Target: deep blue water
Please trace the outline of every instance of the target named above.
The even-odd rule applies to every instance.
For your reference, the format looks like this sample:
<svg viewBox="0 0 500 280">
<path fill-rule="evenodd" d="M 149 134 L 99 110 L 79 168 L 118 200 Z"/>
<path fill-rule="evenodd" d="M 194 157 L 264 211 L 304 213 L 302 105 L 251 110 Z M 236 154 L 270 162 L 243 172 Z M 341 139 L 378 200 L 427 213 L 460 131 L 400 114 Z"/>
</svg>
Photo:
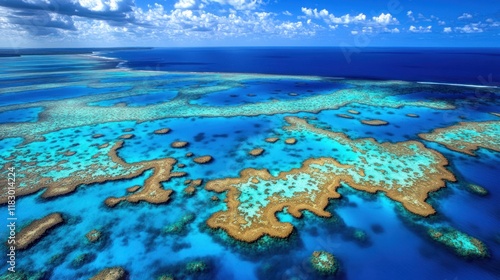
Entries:
<svg viewBox="0 0 500 280">
<path fill-rule="evenodd" d="M 329 77 L 340 77 L 364 79 L 398 80 L 487 85 L 500 85 L 500 51 L 496 49 L 469 49 L 449 48 L 445 49 L 427 48 L 365 48 L 349 49 L 324 47 L 324 48 L 281 47 L 271 48 L 157 48 L 150 50 L 135 50 L 115 51 L 104 55 L 125 60 L 120 66 L 139 69 L 170 71 L 215 72 L 258 73 L 296 75 L 315 75 Z"/>
</svg>

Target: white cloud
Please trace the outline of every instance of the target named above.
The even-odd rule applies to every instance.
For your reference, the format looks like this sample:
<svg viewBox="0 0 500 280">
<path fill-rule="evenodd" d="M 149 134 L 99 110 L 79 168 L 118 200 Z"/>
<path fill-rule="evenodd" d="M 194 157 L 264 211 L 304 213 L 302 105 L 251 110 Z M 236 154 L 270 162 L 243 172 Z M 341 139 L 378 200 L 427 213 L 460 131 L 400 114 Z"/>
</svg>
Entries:
<svg viewBox="0 0 500 280">
<path fill-rule="evenodd" d="M 301 10 L 305 15 L 309 17 L 320 18 L 324 18 L 328 16 L 329 14 L 328 10 L 324 9 L 323 9 L 319 11 L 316 8 L 314 9 L 302 7 Z"/>
<path fill-rule="evenodd" d="M 362 32 L 365 33 L 369 33 L 367 34 L 373 33 L 373 27 L 371 26 L 366 26 L 362 28 Z"/>
<path fill-rule="evenodd" d="M 285 11 L 281 14 L 288 16 L 292 16 L 293 14 L 287 10 L 288 11 Z"/>
<path fill-rule="evenodd" d="M 432 26 L 423 27 L 423 26 L 416 27 L 412 25 L 411 25 L 409 29 L 410 32 L 417 33 L 427 33 L 432 32 Z"/>
<path fill-rule="evenodd" d="M 221 40 L 229 41 L 234 38 L 245 38 L 267 40 L 275 38 L 287 38 L 312 36 L 321 27 L 313 23 L 307 25 L 300 21 L 286 21 L 278 19 L 279 15 L 267 12 L 257 12 L 248 10 L 242 11 L 230 8 L 224 13 L 220 13 L 215 6 L 216 14 L 198 8 L 200 4 L 211 5 L 207 0 L 179 0 L 174 4 L 175 10 L 166 10 L 162 4 L 149 5 L 145 8 L 135 7 L 128 9 L 119 1 L 110 0 L 104 1 L 89 1 L 82 3 L 88 7 L 80 16 L 69 16 L 65 14 L 49 13 L 45 26 L 38 25 L 31 27 L 21 28 L 32 22 L 38 21 L 41 19 L 9 18 L 9 14 L 13 14 L 13 9 L 2 7 L 0 1 L 0 36 L 12 38 L 12 42 L 24 42 L 21 37 L 26 38 L 32 38 L 33 42 L 42 41 L 46 46 L 51 42 L 65 42 L 71 45 L 84 43 L 95 46 L 128 44 L 143 45 L 162 45 L 169 44 L 192 45 L 201 44 L 208 39 L 216 41 Z M 94 12 L 87 12 L 92 10 L 105 10 L 101 14 L 101 18 L 85 17 L 84 15 L 94 16 Z M 9 40 L 3 40 L 2 45 L 9 45 Z M 112 15 L 109 20 L 104 17 L 108 14 Z M 117 8 L 120 12 L 108 12 Z M 119 23 L 115 19 L 123 19 Z M 70 7 L 63 10 L 71 11 Z M 100 3 L 107 4 L 100 7 Z M 244 1 L 239 1 L 242 6 Z M 134 0 L 122 0 L 130 2 Z"/>
<path fill-rule="evenodd" d="M 469 24 L 471 25 L 466 25 L 463 27 L 455 27 L 455 31 L 462 33 L 479 33 L 483 32 L 483 29 L 477 26 L 477 24 Z"/>
<path fill-rule="evenodd" d="M 446 33 L 451 33 L 452 32 L 452 28 L 450 27 L 444 27 L 443 32 Z"/>
<path fill-rule="evenodd" d="M 352 30 L 351 33 L 353 35 L 357 35 L 358 33 L 358 31 L 354 30 Z"/>
<path fill-rule="evenodd" d="M 337 29 L 339 26 L 340 25 L 329 25 L 329 28 L 333 30 Z"/>
<path fill-rule="evenodd" d="M 438 20 L 438 25 L 444 25 L 447 23 L 444 21 L 440 20 L 439 22 Z"/>
<path fill-rule="evenodd" d="M 415 21 L 415 16 L 414 18 L 413 13 L 410 9 L 407 13 L 408 18 L 412 21 Z"/>
<path fill-rule="evenodd" d="M 349 14 L 344 15 L 339 17 L 337 17 L 332 14 L 330 14 L 327 20 L 332 23 L 339 24 L 340 24 L 361 23 L 366 21 L 366 15 L 362 13 L 359 14 L 355 16 L 352 16 Z"/>
<path fill-rule="evenodd" d="M 386 33 L 400 33 L 400 30 L 397 28 L 390 29 L 386 27 L 382 30 Z"/>
<path fill-rule="evenodd" d="M 395 18 L 389 13 L 386 14 L 382 13 L 377 17 L 377 16 L 372 17 L 373 21 L 379 24 L 385 25 L 392 24 L 399 24 L 398 20 Z"/>
<path fill-rule="evenodd" d="M 179 9 L 188 9 L 192 8 L 196 5 L 196 1 L 194 0 L 180 0 L 174 4 L 174 8 Z"/>
<path fill-rule="evenodd" d="M 463 13 L 462 15 L 458 17 L 459 20 L 470 19 L 474 18 L 473 17 L 471 14 L 467 13 Z"/>
</svg>

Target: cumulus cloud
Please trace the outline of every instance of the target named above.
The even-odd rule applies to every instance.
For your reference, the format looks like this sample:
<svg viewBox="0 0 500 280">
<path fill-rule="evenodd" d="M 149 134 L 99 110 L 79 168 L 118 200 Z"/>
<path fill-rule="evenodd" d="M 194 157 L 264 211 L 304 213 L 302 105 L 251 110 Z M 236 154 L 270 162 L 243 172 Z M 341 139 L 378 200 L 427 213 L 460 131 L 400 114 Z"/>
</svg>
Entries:
<svg viewBox="0 0 500 280">
<path fill-rule="evenodd" d="M 372 18 L 374 22 L 384 25 L 393 24 L 399 24 L 398 20 L 395 18 L 389 13 L 386 14 L 382 13 L 378 16 L 375 16 Z"/>
<path fill-rule="evenodd" d="M 452 28 L 450 27 L 444 27 L 443 32 L 446 33 L 451 33 L 452 32 Z"/>
<path fill-rule="evenodd" d="M 416 26 L 411 25 L 409 29 L 410 32 L 415 33 L 427 33 L 432 32 L 432 26 L 423 27 L 423 26 L 416 27 Z"/>
<path fill-rule="evenodd" d="M 455 27 L 455 31 L 462 33 L 479 33 L 483 32 L 483 29 L 479 27 L 478 28 L 478 24 L 469 24 L 462 27 Z"/>
<path fill-rule="evenodd" d="M 192 42 L 205 39 L 224 40 L 237 37 L 255 37 L 262 36 L 262 38 L 308 36 L 314 35 L 318 26 L 314 24 L 306 25 L 300 20 L 292 21 L 279 20 L 276 13 L 258 12 L 254 11 L 262 2 L 262 0 L 178 0 L 172 4 L 172 10 L 166 8 L 160 4 L 155 4 L 144 7 L 137 7 L 134 0 L 20 0 L 16 1 L 0 0 L 0 36 L 6 35 L 19 41 L 23 38 L 30 38 L 26 34 L 38 36 L 45 36 L 44 40 L 65 40 L 69 42 L 141 42 L 187 41 Z M 210 6 L 213 13 L 202 8 L 206 6 Z M 35 41 L 36 37 L 31 36 Z"/>
<path fill-rule="evenodd" d="M 288 16 L 292 16 L 293 14 L 287 10 L 285 11 L 281 14 Z"/>
<path fill-rule="evenodd" d="M 174 4 L 174 8 L 179 9 L 189 9 L 195 7 L 196 3 L 196 1 L 194 0 L 180 0 Z"/>
<path fill-rule="evenodd" d="M 462 15 L 458 17 L 459 20 L 472 19 L 473 17 L 471 14 L 467 13 L 463 13 Z"/>
<path fill-rule="evenodd" d="M 332 14 L 330 14 L 326 21 L 328 21 L 332 23 L 339 24 L 346 24 L 357 23 L 361 23 L 366 21 L 366 15 L 362 13 L 359 14 L 355 16 L 351 16 L 350 14 L 342 15 L 344 16 L 337 17 Z"/>
<path fill-rule="evenodd" d="M 329 14 L 328 10 L 324 9 L 323 9 L 319 11 L 316 8 L 314 9 L 302 7 L 301 10 L 307 17 L 322 18 L 324 18 L 328 16 Z"/>
<path fill-rule="evenodd" d="M 364 13 L 360 13 L 356 15 L 347 14 L 339 16 L 334 15 L 325 9 L 319 10 L 310 8 L 302 7 L 301 10 L 306 18 L 312 18 L 321 19 L 328 25 L 343 25 L 346 27 L 352 24 L 356 24 L 365 25 L 366 27 L 371 26 L 373 31 L 374 27 L 375 28 L 383 29 L 384 26 L 389 25 L 395 25 L 399 24 L 399 21 L 389 13 L 382 13 L 377 16 L 373 16 L 370 20 Z"/>
</svg>

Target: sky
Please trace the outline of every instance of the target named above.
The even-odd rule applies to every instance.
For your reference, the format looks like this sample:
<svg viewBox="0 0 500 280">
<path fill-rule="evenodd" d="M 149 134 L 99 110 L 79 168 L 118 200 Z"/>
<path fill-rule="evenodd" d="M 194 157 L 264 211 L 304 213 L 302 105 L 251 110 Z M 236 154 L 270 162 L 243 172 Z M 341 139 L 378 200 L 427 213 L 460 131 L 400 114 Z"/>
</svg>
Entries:
<svg viewBox="0 0 500 280">
<path fill-rule="evenodd" d="M 500 47 L 500 0 L 453 1 L 449 0 L 338 0 L 299 1 L 293 0 L 0 0 L 0 47 L 7 48 L 62 47 L 123 47 L 142 46 L 165 47 L 220 46 L 340 46 L 363 47 L 391 46 L 438 47 Z"/>
</svg>

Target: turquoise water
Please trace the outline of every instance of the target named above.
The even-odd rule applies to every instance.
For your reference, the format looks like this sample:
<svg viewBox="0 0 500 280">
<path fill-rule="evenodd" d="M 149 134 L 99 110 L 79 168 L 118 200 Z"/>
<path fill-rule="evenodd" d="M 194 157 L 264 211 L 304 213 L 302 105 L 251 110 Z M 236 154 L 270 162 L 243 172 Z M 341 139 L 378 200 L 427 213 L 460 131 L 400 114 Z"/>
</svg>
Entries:
<svg viewBox="0 0 500 280">
<path fill-rule="evenodd" d="M 417 135 L 461 122 L 498 121 L 499 90 L 427 85 L 393 81 L 361 81 L 306 77 L 266 76 L 246 74 L 171 73 L 134 70 L 103 69 L 100 59 L 79 56 L 32 57 L 6 58 L 0 69 L 0 153 L 1 176 L 6 177 L 6 165 L 13 164 L 18 175 L 17 186 L 24 188 L 35 186 L 44 175 L 56 180 L 84 177 L 87 181 L 68 194 L 48 199 L 42 197 L 44 189 L 16 199 L 18 230 L 32 222 L 54 212 L 61 212 L 65 221 L 27 249 L 17 252 L 17 270 L 30 274 L 43 272 L 43 279 L 86 279 L 107 267 L 122 266 L 132 279 L 155 279 L 162 275 L 171 275 L 178 279 L 315 279 L 329 278 L 316 273 L 308 261 L 314 251 L 323 250 L 335 255 L 340 267 L 334 279 L 402 279 L 472 279 L 499 279 L 500 244 L 500 199 L 496 181 L 500 168 L 500 157 L 497 151 L 479 148 L 475 157 L 448 149 L 440 144 L 423 140 Z M 383 157 L 392 155 L 378 145 L 398 145 L 407 140 L 419 141 L 448 160 L 447 170 L 455 175 L 457 182 L 447 182 L 446 187 L 430 194 L 427 202 L 438 212 L 428 218 L 416 215 L 382 193 L 371 193 L 355 190 L 344 182 L 338 191 L 343 197 L 331 200 L 326 209 L 333 217 L 323 219 L 305 210 L 301 219 L 294 218 L 286 211 L 275 213 L 279 220 L 294 225 L 292 234 L 286 240 L 265 236 L 252 243 L 238 241 L 221 229 L 212 229 L 206 223 L 214 213 L 229 210 L 225 202 L 229 192 L 217 193 L 203 189 L 208 181 L 225 178 L 237 178 L 245 168 L 266 169 L 274 176 L 300 167 L 307 159 L 327 157 L 366 170 L 366 176 L 374 175 L 378 181 L 388 177 L 414 188 L 412 177 L 399 176 L 391 168 L 411 167 L 415 178 L 423 177 L 432 164 L 429 150 L 419 151 L 417 146 L 409 146 L 415 156 Z M 117 165 L 108 155 L 112 144 L 124 141 L 116 155 L 128 164 L 135 164 L 172 157 L 178 161 L 171 171 L 188 173 L 161 183 L 163 189 L 173 190 L 169 200 L 161 204 L 122 202 L 112 209 L 104 204 L 105 198 L 127 196 L 127 188 L 137 185 L 142 186 L 154 171 L 147 170 L 130 179 L 121 178 L 132 171 Z M 428 236 L 427 229 L 445 226 L 477 238 L 486 245 L 490 256 L 483 258 L 464 258 Z M 254 217 L 259 208 L 272 204 L 268 197 L 281 191 L 286 199 L 294 195 L 283 180 L 272 192 L 265 192 L 265 181 L 240 195 L 247 217 Z M 299 117 L 315 127 L 345 135 L 337 138 L 306 130 L 289 130 L 285 117 Z M 312 193 L 318 186 L 313 173 L 302 173 L 296 178 L 288 177 L 303 191 Z M 204 179 L 192 196 L 185 193 L 185 179 Z M 485 187 L 490 193 L 483 197 L 468 191 L 467 185 L 472 183 Z M 98 242 L 90 243 L 84 235 L 93 229 L 99 230 L 102 235 Z M 207 267 L 197 272 L 187 270 L 188 263 L 201 260 Z M 179 223 L 186 215 L 194 215 L 176 231 L 167 234 L 166 229 Z M 209 154 L 214 159 L 208 164 L 194 163 L 193 158 Z M 360 120 L 387 120 L 387 126 L 368 126 Z M 91 183 L 98 174 L 108 174 L 109 181 Z M 4 203 L 0 208 L 0 219 L 6 222 L 7 208 Z M 189 142 L 186 148 L 171 148 L 174 141 Z M 263 147 L 264 154 L 251 157 L 249 151 Z M 468 99 L 450 98 L 450 91 L 460 96 L 476 96 Z M 293 137 L 298 141 L 294 145 L 286 144 L 284 140 Z M 9 232 L 1 226 L 0 235 L 4 240 Z M 165 134 L 153 133 L 163 127 L 171 130 Z M 268 137 L 279 137 L 276 143 L 265 142 Z M 360 154 L 367 155 L 368 163 L 361 162 Z M 125 134 L 133 134 L 132 138 L 119 138 Z M 6 264 L 6 255 L 2 254 L 0 261 Z M 346 114 L 353 118 L 342 118 L 337 114 Z"/>
</svg>

